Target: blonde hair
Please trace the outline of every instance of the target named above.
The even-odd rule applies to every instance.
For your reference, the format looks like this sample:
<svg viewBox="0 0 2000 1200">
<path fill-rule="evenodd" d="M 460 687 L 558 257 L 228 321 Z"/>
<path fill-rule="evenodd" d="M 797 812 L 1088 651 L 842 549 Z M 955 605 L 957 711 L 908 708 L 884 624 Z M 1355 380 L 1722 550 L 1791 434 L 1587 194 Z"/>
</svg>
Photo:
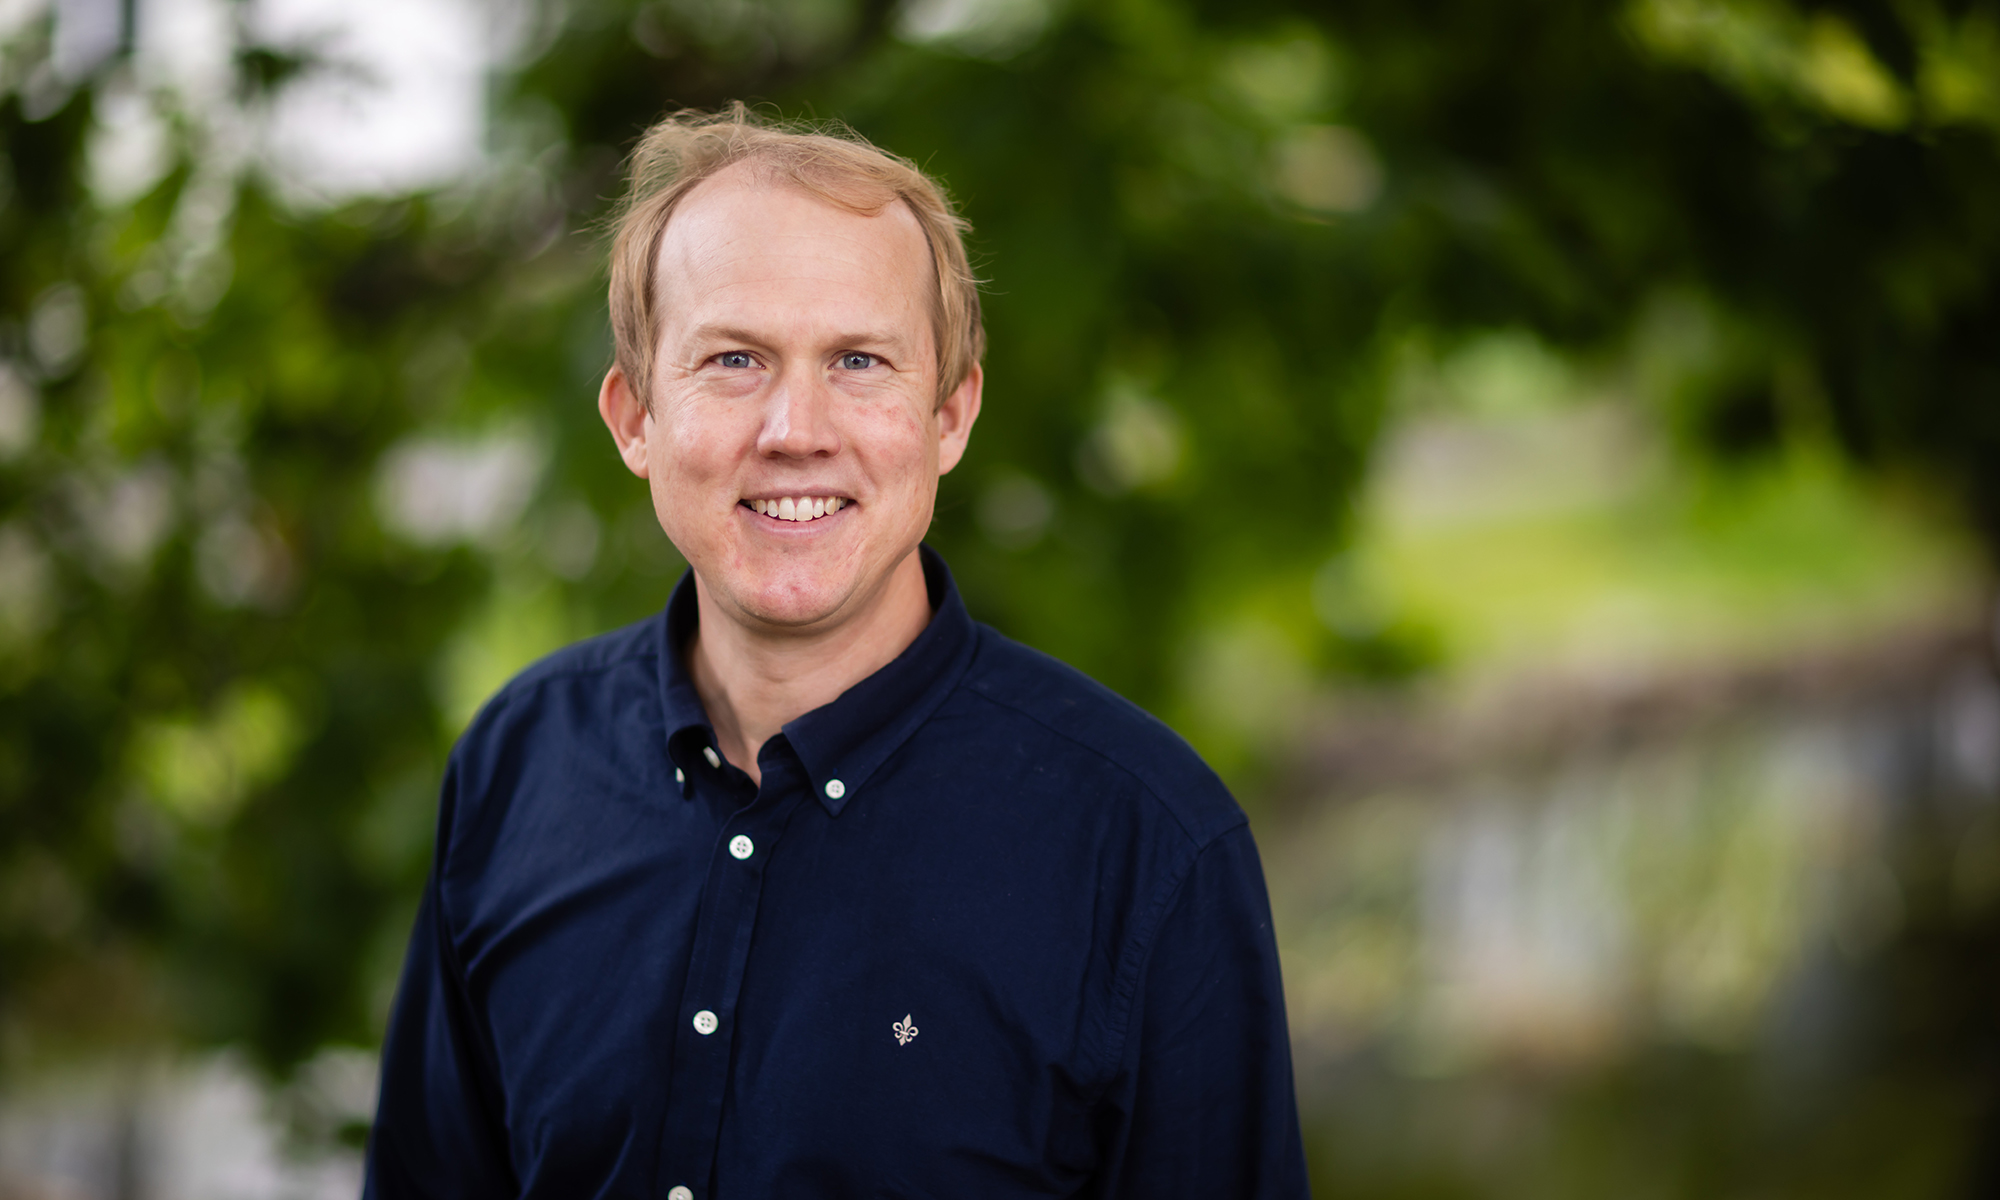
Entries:
<svg viewBox="0 0 2000 1200">
<path fill-rule="evenodd" d="M 739 162 L 754 161 L 776 182 L 792 185 L 833 206 L 862 215 L 875 215 L 900 199 L 917 219 L 929 246 L 935 274 L 931 308 L 938 372 L 939 404 L 964 381 L 985 351 L 977 282 L 971 271 L 962 235 L 970 227 L 956 212 L 943 189 L 908 160 L 882 150 L 841 124 L 812 126 L 765 120 L 737 102 L 715 113 L 681 110 L 650 126 L 627 159 L 628 190 L 612 214 L 609 297 L 616 363 L 648 408 L 661 311 L 657 246 L 676 205 L 700 182 Z"/>
</svg>

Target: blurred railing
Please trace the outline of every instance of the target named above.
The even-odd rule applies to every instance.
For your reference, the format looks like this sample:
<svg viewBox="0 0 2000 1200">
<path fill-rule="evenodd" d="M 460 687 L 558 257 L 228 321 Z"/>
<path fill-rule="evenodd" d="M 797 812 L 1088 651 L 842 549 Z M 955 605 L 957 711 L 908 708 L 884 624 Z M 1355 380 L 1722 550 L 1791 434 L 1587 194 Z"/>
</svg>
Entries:
<svg viewBox="0 0 2000 1200">
<path fill-rule="evenodd" d="M 2000 893 L 2000 696 L 1985 635 L 1929 628 L 1870 645 L 1648 679 L 1532 685 L 1453 704 L 1377 703 L 1348 712 L 1306 748 L 1283 805 L 1260 829 L 1284 959 L 1299 1080 L 1323 1193 L 1386 1196 L 1422 1184 L 1439 1195 L 1730 1195 L 1806 1179 L 1811 1156 L 1834 1148 L 1857 1166 L 1826 1184 L 1828 1195 L 1960 1195 L 1986 1088 L 1977 1051 L 1990 1040 L 1985 959 Z M 1896 1116 L 1875 1119 L 1887 1086 L 1897 1091 Z"/>
</svg>

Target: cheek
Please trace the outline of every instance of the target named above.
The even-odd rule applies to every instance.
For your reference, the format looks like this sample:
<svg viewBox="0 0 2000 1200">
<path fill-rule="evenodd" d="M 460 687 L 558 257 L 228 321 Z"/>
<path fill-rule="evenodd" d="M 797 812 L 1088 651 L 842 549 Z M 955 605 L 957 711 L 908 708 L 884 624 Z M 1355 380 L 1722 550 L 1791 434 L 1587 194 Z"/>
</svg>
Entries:
<svg viewBox="0 0 2000 1200">
<path fill-rule="evenodd" d="M 937 439 L 933 424 L 921 410 L 900 404 L 868 410 L 857 415 L 851 442 L 879 474 L 878 482 L 886 488 L 901 486 L 929 489 L 936 481 Z"/>
<path fill-rule="evenodd" d="M 720 452 L 719 439 L 705 436 L 689 422 L 678 421 L 658 427 L 648 446 L 650 492 L 657 517 L 673 542 L 684 547 L 701 540 L 702 515 L 721 507 L 715 500 L 717 481 L 726 474 L 724 456 Z"/>
<path fill-rule="evenodd" d="M 658 426 L 656 434 L 649 443 L 649 453 L 654 469 L 676 484 L 683 485 L 718 474 L 734 457 L 736 432 L 716 422 L 699 420 L 699 413 L 680 411 Z"/>
</svg>

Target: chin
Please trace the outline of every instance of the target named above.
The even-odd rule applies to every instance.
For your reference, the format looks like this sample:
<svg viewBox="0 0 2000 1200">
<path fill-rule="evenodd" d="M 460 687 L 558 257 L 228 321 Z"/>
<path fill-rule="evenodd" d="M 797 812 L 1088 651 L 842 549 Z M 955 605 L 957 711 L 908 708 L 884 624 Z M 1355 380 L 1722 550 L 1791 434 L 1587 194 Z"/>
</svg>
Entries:
<svg viewBox="0 0 2000 1200">
<path fill-rule="evenodd" d="M 796 629 L 817 625 L 836 615 L 849 598 L 851 589 L 829 586 L 825 579 L 772 581 L 761 586 L 731 589 L 738 608 L 753 620 L 775 627 Z"/>
<path fill-rule="evenodd" d="M 821 624 L 834 616 L 839 607 L 837 603 L 817 603 L 790 601 L 781 603 L 759 604 L 744 607 L 746 614 L 764 625 L 779 629 L 806 630 Z"/>
</svg>

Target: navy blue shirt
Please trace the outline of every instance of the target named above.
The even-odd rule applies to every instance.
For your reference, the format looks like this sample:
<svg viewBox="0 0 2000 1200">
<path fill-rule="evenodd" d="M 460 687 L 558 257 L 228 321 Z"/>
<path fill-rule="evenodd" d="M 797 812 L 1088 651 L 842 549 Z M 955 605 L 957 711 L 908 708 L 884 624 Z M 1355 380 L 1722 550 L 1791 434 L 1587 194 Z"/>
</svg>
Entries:
<svg viewBox="0 0 2000 1200">
<path fill-rule="evenodd" d="M 724 760 L 681 655 L 698 620 L 692 578 L 684 578 L 663 615 L 557 653 L 516 678 L 488 704 L 456 746 L 443 787 L 436 852 L 390 1026 L 365 1194 L 376 1197 L 725 1197 L 1293 1197 L 1307 1194 L 1277 959 L 1259 861 L 1242 813 L 1213 772 L 1168 728 L 1078 672 L 971 622 L 940 559 L 924 551 L 934 619 L 898 658 L 830 703 L 789 723 L 758 752 L 761 785 Z"/>
</svg>

